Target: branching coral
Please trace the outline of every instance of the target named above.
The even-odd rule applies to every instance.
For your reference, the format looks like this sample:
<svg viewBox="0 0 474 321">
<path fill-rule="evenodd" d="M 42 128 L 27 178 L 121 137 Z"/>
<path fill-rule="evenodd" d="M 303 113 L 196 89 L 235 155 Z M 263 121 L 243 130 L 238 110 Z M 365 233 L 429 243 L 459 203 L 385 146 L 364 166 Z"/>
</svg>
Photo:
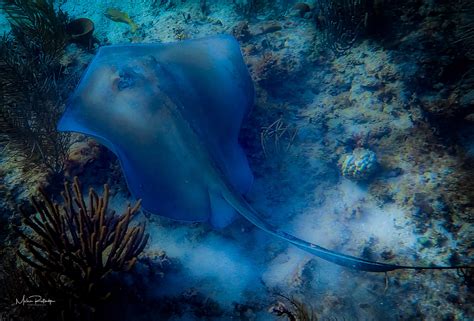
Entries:
<svg viewBox="0 0 474 321">
<path fill-rule="evenodd" d="M 64 162 L 69 144 L 68 134 L 58 133 L 56 129 L 56 123 L 61 114 L 67 92 L 74 81 L 73 77 L 65 78 L 59 61 L 67 40 L 66 31 L 67 16 L 60 11 L 55 12 L 52 0 L 0 0 L 0 7 L 6 14 L 12 29 L 11 33 L 3 36 L 0 41 L 0 142 L 8 147 L 9 154 L 22 156 L 25 169 L 40 166 L 46 167 L 50 172 L 56 174 L 62 171 Z"/>
<path fill-rule="evenodd" d="M 44 191 L 40 190 L 40 199 L 33 198 L 32 203 L 36 214 L 31 215 L 22 209 L 24 229 L 16 228 L 23 242 L 23 249 L 18 252 L 19 257 L 39 273 L 43 284 L 57 289 L 67 297 L 84 304 L 93 305 L 95 301 L 108 297 L 109 293 L 105 293 L 99 286 L 110 272 L 128 271 L 135 263 L 139 254 L 143 251 L 148 239 L 144 224 L 131 226 L 131 222 L 138 212 L 140 201 L 131 208 L 130 204 L 123 215 L 118 215 L 108 209 L 109 199 L 109 187 L 104 185 L 104 194 L 100 197 L 91 187 L 87 201 L 83 197 L 78 179 L 75 178 L 71 188 L 66 181 L 62 194 L 63 204 L 59 205 L 51 200 Z"/>
</svg>

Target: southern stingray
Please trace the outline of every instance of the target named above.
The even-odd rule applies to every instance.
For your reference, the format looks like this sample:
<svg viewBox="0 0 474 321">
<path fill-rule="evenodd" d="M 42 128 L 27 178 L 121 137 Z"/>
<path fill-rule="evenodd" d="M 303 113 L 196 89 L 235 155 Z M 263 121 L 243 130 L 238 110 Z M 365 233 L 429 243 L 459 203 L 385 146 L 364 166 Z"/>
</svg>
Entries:
<svg viewBox="0 0 474 321">
<path fill-rule="evenodd" d="M 58 125 L 58 130 L 80 132 L 94 137 L 117 155 L 130 190 L 134 197 L 142 199 L 143 208 L 150 212 L 178 220 L 194 222 L 209 221 L 214 227 L 225 227 L 238 213 L 261 229 L 323 259 L 344 266 L 364 271 L 383 272 L 404 268 L 417 269 L 428 269 L 455 268 L 432 266 L 426 267 L 397 265 L 375 262 L 335 252 L 292 236 L 264 221 L 243 197 L 252 184 L 252 174 L 246 157 L 238 142 L 239 133 L 242 121 L 253 105 L 254 88 L 237 41 L 232 36 L 220 35 L 212 37 L 166 44 L 144 44 L 108 46 L 100 48 L 70 99 L 68 106 Z"/>
</svg>

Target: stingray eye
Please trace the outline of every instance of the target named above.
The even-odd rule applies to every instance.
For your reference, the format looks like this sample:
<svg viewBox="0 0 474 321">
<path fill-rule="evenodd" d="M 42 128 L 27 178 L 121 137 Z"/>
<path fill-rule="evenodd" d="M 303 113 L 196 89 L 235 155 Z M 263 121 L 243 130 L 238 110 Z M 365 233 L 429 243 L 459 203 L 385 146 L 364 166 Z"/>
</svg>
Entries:
<svg viewBox="0 0 474 321">
<path fill-rule="evenodd" d="M 133 87 L 136 81 L 136 77 L 133 74 L 133 73 L 126 71 L 121 71 L 119 74 L 119 78 L 117 82 L 117 88 L 120 92 L 121 91 L 128 88 Z"/>
</svg>

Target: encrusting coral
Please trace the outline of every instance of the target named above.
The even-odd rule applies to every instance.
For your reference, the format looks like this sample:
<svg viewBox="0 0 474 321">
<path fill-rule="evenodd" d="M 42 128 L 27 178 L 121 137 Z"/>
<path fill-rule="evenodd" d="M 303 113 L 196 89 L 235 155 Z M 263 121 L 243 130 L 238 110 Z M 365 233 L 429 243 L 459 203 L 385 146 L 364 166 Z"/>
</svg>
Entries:
<svg viewBox="0 0 474 321">
<path fill-rule="evenodd" d="M 23 242 L 23 249 L 18 251 L 18 256 L 35 270 L 40 276 L 42 283 L 55 288 L 66 297 L 71 297 L 73 301 L 93 307 L 95 301 L 109 297 L 110 293 L 106 293 L 99 285 L 109 273 L 127 271 L 135 264 L 138 255 L 143 251 L 148 239 L 144 223 L 131 227 L 131 222 L 138 212 L 140 205 L 140 200 L 133 207 L 129 204 L 123 215 L 118 215 L 108 209 L 109 199 L 109 189 L 106 184 L 101 198 L 91 187 L 87 201 L 83 197 L 78 179 L 75 177 L 72 187 L 66 182 L 62 194 L 63 204 L 59 205 L 51 200 L 43 190 L 39 190 L 41 197 L 31 199 L 36 214 L 31 215 L 22 209 L 24 229 L 16 228 Z"/>
</svg>

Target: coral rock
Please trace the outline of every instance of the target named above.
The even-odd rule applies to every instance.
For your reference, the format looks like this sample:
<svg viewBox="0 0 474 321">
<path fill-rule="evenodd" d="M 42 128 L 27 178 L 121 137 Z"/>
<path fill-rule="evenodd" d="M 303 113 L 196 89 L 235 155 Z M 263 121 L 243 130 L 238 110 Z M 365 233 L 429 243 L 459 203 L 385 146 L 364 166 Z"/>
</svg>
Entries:
<svg viewBox="0 0 474 321">
<path fill-rule="evenodd" d="M 350 154 L 343 155 L 340 159 L 339 163 L 342 175 L 347 178 L 352 180 L 361 181 L 366 180 L 371 177 L 374 173 L 377 167 L 377 161 L 376 156 L 374 152 L 370 150 L 362 148 L 357 148 Z"/>
<path fill-rule="evenodd" d="M 275 21 L 269 21 L 267 22 L 261 26 L 261 30 L 262 34 L 272 33 L 278 31 L 282 29 L 282 28 L 281 24 Z"/>
<path fill-rule="evenodd" d="M 240 21 L 238 24 L 233 27 L 232 32 L 232 33 L 235 37 L 237 39 L 244 42 L 249 41 L 252 36 L 251 32 L 250 34 L 249 26 L 247 21 Z"/>
<path fill-rule="evenodd" d="M 67 159 L 65 163 L 65 175 L 71 177 L 82 174 L 87 166 L 94 162 L 96 160 L 100 158 L 100 154 L 101 148 L 99 144 L 91 139 L 75 143 L 70 147 Z"/>
<path fill-rule="evenodd" d="M 254 78 L 258 83 L 267 84 L 272 84 L 280 82 L 287 78 L 288 72 L 287 68 L 284 64 L 279 56 L 274 54 L 270 52 L 266 52 L 256 63 L 253 67 L 253 73 Z"/>
</svg>

